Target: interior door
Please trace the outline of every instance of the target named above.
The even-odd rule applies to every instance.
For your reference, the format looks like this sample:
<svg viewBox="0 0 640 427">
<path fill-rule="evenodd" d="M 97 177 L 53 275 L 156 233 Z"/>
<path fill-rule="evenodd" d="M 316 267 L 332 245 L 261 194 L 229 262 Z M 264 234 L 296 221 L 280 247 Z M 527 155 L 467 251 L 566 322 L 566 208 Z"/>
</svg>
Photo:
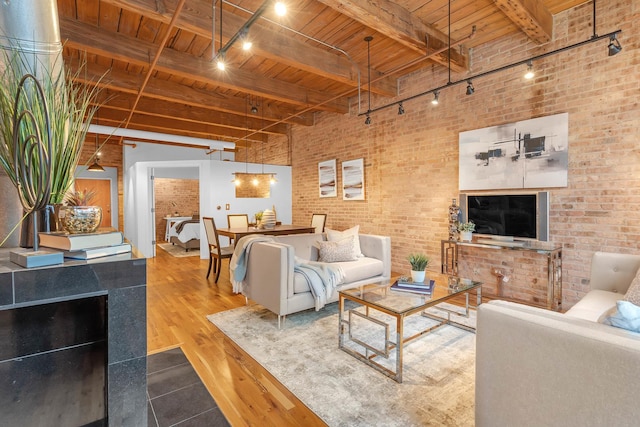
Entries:
<svg viewBox="0 0 640 427">
<path fill-rule="evenodd" d="M 100 227 L 112 227 L 111 216 L 111 181 L 103 179 L 75 179 L 75 190 L 84 190 L 86 189 L 90 191 L 92 190 L 96 192 L 96 193 L 91 202 L 92 205 L 99 206 L 102 208 L 103 215 L 102 216 L 102 221 Z"/>
</svg>

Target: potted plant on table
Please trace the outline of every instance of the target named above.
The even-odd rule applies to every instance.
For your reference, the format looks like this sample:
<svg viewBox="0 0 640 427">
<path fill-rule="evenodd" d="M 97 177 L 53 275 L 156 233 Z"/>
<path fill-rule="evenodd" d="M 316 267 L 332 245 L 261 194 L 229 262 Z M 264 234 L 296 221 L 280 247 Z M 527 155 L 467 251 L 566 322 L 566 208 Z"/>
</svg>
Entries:
<svg viewBox="0 0 640 427">
<path fill-rule="evenodd" d="M 422 253 L 411 253 L 407 258 L 411 266 L 411 273 L 412 281 L 418 283 L 424 282 L 425 276 L 425 271 L 429 264 L 430 259 L 426 255 Z"/>
<path fill-rule="evenodd" d="M 472 234 L 474 230 L 475 232 L 475 223 L 471 222 L 459 222 L 458 225 L 459 236 L 461 241 L 466 241 L 470 242 L 472 239 Z"/>
<path fill-rule="evenodd" d="M 0 164 L 17 190 L 26 216 L 47 219 L 50 206 L 61 204 L 65 195 L 72 186 L 81 151 L 89 125 L 98 106 L 93 103 L 100 88 L 97 84 L 93 87 L 74 85 L 74 78 L 79 76 L 85 64 L 81 63 L 76 72 L 66 73 L 62 70 L 62 55 L 57 56 L 51 65 L 38 63 L 36 72 L 31 64 L 32 54 L 17 47 L 0 52 L 0 59 L 5 67 L 0 74 Z M 45 230 L 37 220 L 23 220 L 20 246 L 29 247 L 36 245 L 37 232 Z"/>
</svg>

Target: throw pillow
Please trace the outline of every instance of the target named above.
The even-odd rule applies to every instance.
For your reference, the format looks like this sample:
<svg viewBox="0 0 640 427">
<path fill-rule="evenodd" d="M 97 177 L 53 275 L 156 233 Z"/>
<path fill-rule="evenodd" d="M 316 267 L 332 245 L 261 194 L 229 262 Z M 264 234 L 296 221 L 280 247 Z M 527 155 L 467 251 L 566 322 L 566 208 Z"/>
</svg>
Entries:
<svg viewBox="0 0 640 427">
<path fill-rule="evenodd" d="M 616 327 L 636 332 L 640 332 L 640 307 L 628 301 L 620 300 L 617 303 L 617 312 L 606 318 L 603 323 Z"/>
<path fill-rule="evenodd" d="M 356 259 L 354 255 L 354 248 L 355 236 L 349 236 L 341 240 L 335 241 L 320 241 L 316 242 L 318 248 L 319 254 L 318 260 L 321 262 L 325 262 L 329 263 L 336 262 L 352 261 Z"/>
<path fill-rule="evenodd" d="M 640 270 L 639 268 L 635 277 L 631 283 L 623 299 L 623 300 L 628 301 L 640 307 Z"/>
<path fill-rule="evenodd" d="M 327 236 L 328 241 L 338 241 L 343 239 L 349 236 L 354 236 L 354 257 L 363 257 L 361 250 L 358 233 L 359 233 L 359 224 L 353 227 L 343 231 L 339 231 L 326 228 L 325 229 Z"/>
</svg>

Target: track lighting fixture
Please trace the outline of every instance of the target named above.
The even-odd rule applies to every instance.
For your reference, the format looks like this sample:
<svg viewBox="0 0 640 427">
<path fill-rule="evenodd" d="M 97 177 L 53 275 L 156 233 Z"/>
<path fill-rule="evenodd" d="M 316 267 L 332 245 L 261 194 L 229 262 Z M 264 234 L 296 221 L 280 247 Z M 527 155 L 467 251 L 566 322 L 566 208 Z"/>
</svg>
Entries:
<svg viewBox="0 0 640 427">
<path fill-rule="evenodd" d="M 371 123 L 371 118 L 369 114 L 367 112 L 365 123 L 366 125 L 370 125 Z"/>
<path fill-rule="evenodd" d="M 471 95 L 473 94 L 475 90 L 473 85 L 471 81 L 472 80 L 468 80 L 467 82 L 466 95 Z"/>
<path fill-rule="evenodd" d="M 622 49 L 622 47 L 620 43 L 617 39 L 615 34 L 614 34 L 610 36 L 610 42 L 608 46 L 608 56 L 613 56 L 619 53 Z"/>
<path fill-rule="evenodd" d="M 528 80 L 532 79 L 535 75 L 534 71 L 533 70 L 532 61 L 528 61 L 527 64 L 528 67 L 526 73 L 524 74 L 524 78 Z"/>
<path fill-rule="evenodd" d="M 402 115 L 406 113 L 405 112 L 402 102 L 399 103 L 398 111 L 398 115 Z"/>
<path fill-rule="evenodd" d="M 224 52 L 219 52 L 217 63 L 217 66 L 218 70 L 223 71 L 225 70 L 225 63 L 224 61 L 225 57 Z"/>
<path fill-rule="evenodd" d="M 434 91 L 434 99 L 430 102 L 434 105 L 438 105 L 439 103 L 439 91 Z"/>
<path fill-rule="evenodd" d="M 286 15 L 286 5 L 283 3 L 285 2 L 278 1 L 275 5 L 275 11 L 278 16 L 282 16 Z"/>
</svg>

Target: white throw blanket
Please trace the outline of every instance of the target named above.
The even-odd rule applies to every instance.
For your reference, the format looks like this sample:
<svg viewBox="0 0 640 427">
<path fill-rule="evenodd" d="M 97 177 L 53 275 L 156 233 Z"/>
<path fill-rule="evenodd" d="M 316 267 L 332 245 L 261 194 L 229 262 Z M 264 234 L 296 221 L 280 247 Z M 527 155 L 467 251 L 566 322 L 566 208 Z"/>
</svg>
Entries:
<svg viewBox="0 0 640 427">
<path fill-rule="evenodd" d="M 340 266 L 326 263 L 316 262 L 305 260 L 295 257 L 294 273 L 299 273 L 304 277 L 308 284 L 315 301 L 315 311 L 320 310 L 333 295 L 337 286 L 343 282 L 344 278 L 344 272 Z"/>
<path fill-rule="evenodd" d="M 273 242 L 273 238 L 263 235 L 249 235 L 240 239 L 236 243 L 232 257 L 230 261 L 230 277 L 232 284 L 234 293 L 241 293 L 243 289 L 245 276 L 248 263 L 248 258 L 251 246 L 256 242 L 265 241 Z"/>
</svg>

